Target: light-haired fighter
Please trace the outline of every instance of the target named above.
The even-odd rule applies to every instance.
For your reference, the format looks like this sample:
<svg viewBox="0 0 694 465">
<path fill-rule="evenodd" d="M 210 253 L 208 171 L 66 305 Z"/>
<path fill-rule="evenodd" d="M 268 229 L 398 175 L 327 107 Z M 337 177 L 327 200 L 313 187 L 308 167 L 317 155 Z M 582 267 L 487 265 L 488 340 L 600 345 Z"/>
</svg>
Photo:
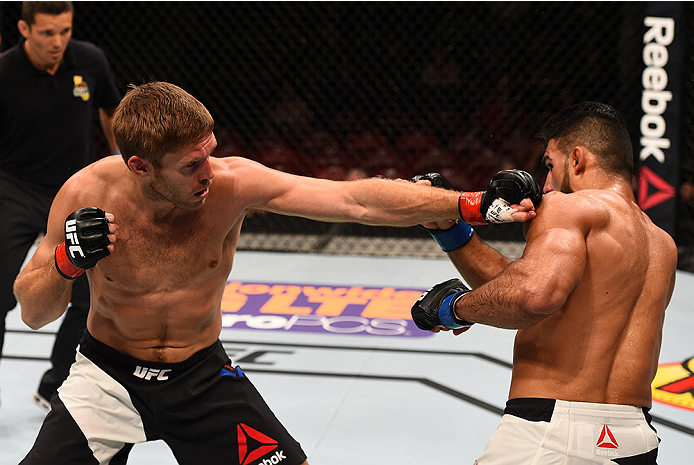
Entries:
<svg viewBox="0 0 694 465">
<path fill-rule="evenodd" d="M 452 329 L 458 335 L 474 323 L 517 330 L 509 398 L 501 424 L 476 463 L 480 465 L 569 464 L 655 464 L 659 440 L 650 423 L 651 384 L 657 369 L 664 315 L 674 288 L 677 252 L 673 238 L 654 224 L 637 205 L 632 188 L 633 153 L 629 134 L 621 115 L 611 106 L 589 101 L 564 110 L 548 120 L 540 130 L 546 149 L 542 160 L 548 171 L 543 198 L 535 219 L 524 225 L 527 242 L 521 259 L 511 262 L 473 235 L 467 243 L 449 251 L 450 258 L 473 291 L 457 278 L 434 286 L 412 307 L 412 314 L 421 329 L 435 331 Z"/>
<path fill-rule="evenodd" d="M 157 439 L 165 440 L 180 463 L 223 463 L 254 464 L 268 460 L 294 465 L 306 462 L 306 455 L 268 407 L 241 369 L 232 365 L 219 341 L 222 322 L 221 300 L 232 265 L 244 216 L 248 210 L 261 210 L 333 222 L 351 221 L 374 225 L 408 226 L 423 222 L 460 218 L 460 210 L 487 222 L 487 210 L 461 193 L 403 182 L 377 178 L 341 182 L 290 175 L 239 157 L 215 158 L 214 121 L 205 107 L 190 94 L 171 84 L 159 82 L 132 87 L 116 110 L 113 127 L 122 156 L 103 159 L 78 172 L 62 187 L 51 208 L 46 236 L 14 285 L 25 323 L 36 329 L 58 318 L 65 310 L 74 278 L 87 271 L 91 290 L 91 306 L 85 334 L 68 378 L 52 401 L 52 408 L 23 464 L 125 463 L 132 444 Z M 535 217 L 532 204 L 527 199 L 518 204 L 501 206 L 505 219 L 523 221 Z"/>
</svg>

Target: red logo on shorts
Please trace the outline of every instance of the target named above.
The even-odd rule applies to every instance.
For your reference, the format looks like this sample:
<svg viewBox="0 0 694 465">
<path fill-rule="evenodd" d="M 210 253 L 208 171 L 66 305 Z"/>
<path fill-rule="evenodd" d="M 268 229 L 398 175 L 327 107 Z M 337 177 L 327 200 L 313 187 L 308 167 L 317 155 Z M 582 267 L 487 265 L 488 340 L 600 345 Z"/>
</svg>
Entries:
<svg viewBox="0 0 694 465">
<path fill-rule="evenodd" d="M 238 433 L 239 449 L 239 463 L 242 465 L 247 465 L 274 450 L 278 447 L 277 441 L 255 429 L 243 423 L 239 423 L 236 427 L 236 432 Z M 253 443 L 251 448 L 249 448 L 249 442 Z"/>
<path fill-rule="evenodd" d="M 604 425 L 596 445 L 600 448 L 618 449 L 618 444 L 614 436 L 608 426 Z"/>
</svg>

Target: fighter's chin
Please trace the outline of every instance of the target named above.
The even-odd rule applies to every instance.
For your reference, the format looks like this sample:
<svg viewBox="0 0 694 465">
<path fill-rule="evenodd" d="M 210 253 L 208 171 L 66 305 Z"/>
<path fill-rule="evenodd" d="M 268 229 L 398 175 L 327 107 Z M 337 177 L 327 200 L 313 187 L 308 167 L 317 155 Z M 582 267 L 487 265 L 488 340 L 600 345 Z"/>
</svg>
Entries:
<svg viewBox="0 0 694 465">
<path fill-rule="evenodd" d="M 206 197 L 200 197 L 194 196 L 193 200 L 173 202 L 176 207 L 182 210 L 188 211 L 192 211 L 197 210 L 203 207 L 206 201 Z"/>
<path fill-rule="evenodd" d="M 190 210 L 196 210 L 201 208 L 204 206 L 206 202 L 206 198 L 198 198 L 197 200 L 187 205 L 187 209 Z"/>
<path fill-rule="evenodd" d="M 205 200 L 201 200 L 194 203 L 177 203 L 173 205 L 179 209 L 185 211 L 195 211 L 200 209 L 204 206 L 205 202 Z"/>
</svg>

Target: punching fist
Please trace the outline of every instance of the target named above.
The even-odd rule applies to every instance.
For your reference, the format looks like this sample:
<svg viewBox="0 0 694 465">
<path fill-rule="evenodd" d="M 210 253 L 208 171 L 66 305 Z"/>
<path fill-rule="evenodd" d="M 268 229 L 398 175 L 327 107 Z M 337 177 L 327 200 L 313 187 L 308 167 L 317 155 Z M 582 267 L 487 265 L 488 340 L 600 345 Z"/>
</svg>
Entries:
<svg viewBox="0 0 694 465">
<path fill-rule="evenodd" d="M 74 279 L 80 275 L 86 270 L 94 266 L 96 262 L 110 254 L 108 247 L 111 242 L 108 237 L 110 233 L 108 221 L 103 210 L 92 207 L 77 210 L 68 216 L 65 222 L 65 241 L 58 246 L 55 251 L 55 260 L 57 269 L 62 276 L 68 279 Z"/>
<path fill-rule="evenodd" d="M 509 205 L 518 204 L 525 198 L 530 198 L 535 208 L 540 204 L 542 196 L 541 190 L 539 185 L 530 174 L 524 171 L 515 169 L 500 171 L 491 179 L 486 192 L 473 192 L 461 194 L 459 205 L 461 216 L 468 223 L 476 224 L 513 222 L 512 214 L 516 211 Z"/>
<path fill-rule="evenodd" d="M 445 229 L 433 229 L 421 226 L 427 230 L 439 245 L 443 251 L 448 252 L 452 251 L 461 247 L 469 242 L 475 232 L 468 224 L 463 221 L 459 221 L 449 228 Z M 417 175 L 412 178 L 412 182 L 416 183 L 421 180 L 426 180 L 430 182 L 432 186 L 452 190 L 452 185 L 442 174 L 433 172 L 422 175 Z"/>
<path fill-rule="evenodd" d="M 417 175 L 413 177 L 411 181 L 415 183 L 421 180 L 426 180 L 430 182 L 433 187 L 437 187 L 449 190 L 452 190 L 452 186 L 450 183 L 442 174 L 433 172 L 422 175 Z"/>
<path fill-rule="evenodd" d="M 491 179 L 488 188 L 482 196 L 481 206 L 481 210 L 484 214 L 486 220 L 491 223 L 510 222 L 510 216 L 506 219 L 504 208 L 511 204 L 519 204 L 525 198 L 530 198 L 534 206 L 538 207 L 542 198 L 542 193 L 539 185 L 530 174 L 524 171 L 515 169 L 500 171 Z"/>
<path fill-rule="evenodd" d="M 460 297 L 471 290 L 462 282 L 458 278 L 454 278 L 434 286 L 422 295 L 413 306 L 411 310 L 412 317 L 417 327 L 423 330 L 431 330 L 438 326 L 442 326 L 451 329 L 467 328 L 474 323 L 459 319 L 455 314 L 455 306 Z"/>
</svg>

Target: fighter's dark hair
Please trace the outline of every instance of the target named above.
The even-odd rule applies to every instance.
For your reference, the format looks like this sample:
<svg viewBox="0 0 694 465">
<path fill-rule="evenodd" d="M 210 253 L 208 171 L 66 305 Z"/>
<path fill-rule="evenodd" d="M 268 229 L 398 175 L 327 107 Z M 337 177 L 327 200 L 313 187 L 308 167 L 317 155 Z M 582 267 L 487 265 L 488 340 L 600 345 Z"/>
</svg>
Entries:
<svg viewBox="0 0 694 465">
<path fill-rule="evenodd" d="M 633 171 L 634 161 L 632 145 L 626 124 L 620 113 L 614 108 L 607 104 L 589 101 L 580 103 L 563 110 L 548 119 L 541 127 L 537 135 L 544 143 L 546 147 L 550 140 L 555 139 L 561 152 L 567 156 L 575 146 L 584 146 L 596 155 L 599 167 L 608 172 L 622 175 L 630 178 Z"/>
</svg>

